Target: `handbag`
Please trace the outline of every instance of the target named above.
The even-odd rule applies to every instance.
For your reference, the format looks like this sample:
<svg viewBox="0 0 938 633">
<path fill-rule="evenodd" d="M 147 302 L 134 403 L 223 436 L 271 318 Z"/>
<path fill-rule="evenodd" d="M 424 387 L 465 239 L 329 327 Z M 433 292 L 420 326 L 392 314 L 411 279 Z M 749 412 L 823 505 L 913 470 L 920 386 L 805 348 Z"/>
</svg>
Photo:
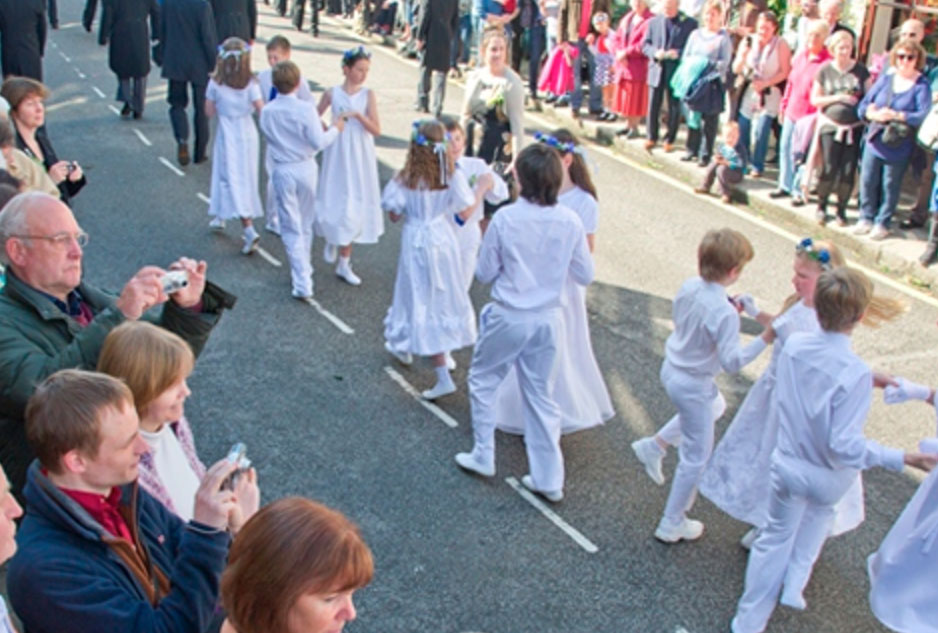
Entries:
<svg viewBox="0 0 938 633">
<path fill-rule="evenodd" d="M 938 149 L 938 109 L 934 105 L 919 128 L 917 134 L 917 142 L 925 149 L 931 151 Z"/>
<path fill-rule="evenodd" d="M 870 128 L 869 139 L 873 139 L 878 134 L 880 134 L 880 140 L 888 149 L 896 149 L 902 146 L 912 136 L 913 128 L 908 124 L 901 121 L 892 120 L 884 124 L 880 123 L 874 123 Z M 894 94 L 891 77 L 887 82 L 887 96 L 886 103 L 887 107 L 891 106 Z"/>
</svg>

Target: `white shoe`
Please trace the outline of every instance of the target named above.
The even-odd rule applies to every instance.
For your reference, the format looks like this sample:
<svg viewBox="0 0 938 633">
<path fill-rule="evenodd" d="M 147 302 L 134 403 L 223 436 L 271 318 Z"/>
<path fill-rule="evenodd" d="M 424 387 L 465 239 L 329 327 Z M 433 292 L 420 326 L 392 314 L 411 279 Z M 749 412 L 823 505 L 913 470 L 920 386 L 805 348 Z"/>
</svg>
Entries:
<svg viewBox="0 0 938 633">
<path fill-rule="evenodd" d="M 759 528 L 753 527 L 741 538 L 740 543 L 741 547 L 747 550 L 751 550 L 752 546 L 758 537 L 760 533 Z"/>
<path fill-rule="evenodd" d="M 806 609 L 807 605 L 802 593 L 792 590 L 790 592 L 786 586 L 782 592 L 781 596 L 779 600 L 780 604 L 784 605 L 797 610 L 802 611 Z"/>
<path fill-rule="evenodd" d="M 553 503 L 559 503 L 563 498 L 563 494 L 562 490 L 552 491 L 547 491 L 541 490 L 535 487 L 533 480 L 530 474 L 527 474 L 522 477 L 521 482 L 524 487 L 533 492 L 542 496 L 549 501 Z"/>
<path fill-rule="evenodd" d="M 412 364 L 413 360 L 412 354 L 408 352 L 399 352 L 393 349 L 388 342 L 385 342 L 385 347 L 386 351 L 396 358 L 402 365 L 408 366 Z"/>
<path fill-rule="evenodd" d="M 281 234 L 279 225 L 268 222 L 265 226 L 266 231 L 275 235 L 280 236 Z"/>
<path fill-rule="evenodd" d="M 260 240 L 260 236 L 252 226 L 250 226 L 245 229 L 243 237 L 243 245 L 240 252 L 245 255 L 251 255 L 256 249 Z"/>
<path fill-rule="evenodd" d="M 488 463 L 484 463 L 478 459 L 475 451 L 469 452 L 459 453 L 455 456 L 455 460 L 460 467 L 486 477 L 490 477 L 494 476 L 496 471 L 494 462 Z"/>
<path fill-rule="evenodd" d="M 854 234 L 859 235 L 865 235 L 870 233 L 872 229 L 872 223 L 867 220 L 860 220 L 856 225 L 853 231 Z"/>
<path fill-rule="evenodd" d="M 645 466 L 645 470 L 648 475 L 656 484 L 661 485 L 665 484 L 665 479 L 662 469 L 662 463 L 664 456 L 664 452 L 657 443 L 655 437 L 646 437 L 632 443 L 631 447 L 636 456 L 639 460 Z"/>
<path fill-rule="evenodd" d="M 451 378 L 444 381 L 438 381 L 431 389 L 423 391 L 420 395 L 427 400 L 434 400 L 441 397 L 455 393 L 457 389 Z"/>
<path fill-rule="evenodd" d="M 693 541 L 701 537 L 704 530 L 704 526 L 700 521 L 684 518 L 681 523 L 673 524 L 663 516 L 654 534 L 655 538 L 666 543 L 675 543 L 681 540 Z"/>
<path fill-rule="evenodd" d="M 869 239 L 876 241 L 879 241 L 884 239 L 890 235 L 890 230 L 879 224 L 876 224 L 872 229 L 869 235 Z"/>
<path fill-rule="evenodd" d="M 215 231 L 223 231 L 225 228 L 225 220 L 220 218 L 216 216 L 217 217 L 213 217 L 209 224 L 210 228 Z"/>
<path fill-rule="evenodd" d="M 348 260 L 340 258 L 339 262 L 336 268 L 336 275 L 345 281 L 350 285 L 355 286 L 359 286 L 361 283 L 361 279 L 354 273 Z"/>
<path fill-rule="evenodd" d="M 336 262 L 338 254 L 338 250 L 337 246 L 327 242 L 324 249 L 323 256 L 326 263 L 332 264 Z"/>
<path fill-rule="evenodd" d="M 452 356 L 450 352 L 445 352 L 445 358 L 446 366 L 449 371 L 454 371 L 457 367 L 457 363 Z"/>
<path fill-rule="evenodd" d="M 311 290 L 309 294 L 305 294 L 294 290 L 291 293 L 292 297 L 298 300 L 304 301 L 308 299 L 313 299 L 313 293 Z"/>
</svg>

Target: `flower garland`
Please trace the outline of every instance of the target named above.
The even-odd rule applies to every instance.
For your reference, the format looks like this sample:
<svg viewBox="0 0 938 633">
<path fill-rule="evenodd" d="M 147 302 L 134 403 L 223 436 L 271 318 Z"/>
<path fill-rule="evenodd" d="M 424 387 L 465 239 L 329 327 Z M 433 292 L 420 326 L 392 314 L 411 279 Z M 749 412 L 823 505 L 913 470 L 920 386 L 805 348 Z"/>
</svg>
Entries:
<svg viewBox="0 0 938 633">
<path fill-rule="evenodd" d="M 366 59 L 370 60 L 372 54 L 366 50 L 361 44 L 358 47 L 347 50 L 343 53 L 342 62 L 342 66 L 350 66 L 360 59 Z"/>
<path fill-rule="evenodd" d="M 434 122 L 436 121 L 431 119 L 429 120 L 417 120 L 412 123 L 412 128 L 411 141 L 416 145 L 430 148 L 438 156 L 440 167 L 440 178 L 443 185 L 447 185 L 447 162 L 450 134 L 445 132 L 443 141 L 432 141 L 419 131 L 420 127 L 425 123 Z"/>
<path fill-rule="evenodd" d="M 804 254 L 815 261 L 818 262 L 823 270 L 830 270 L 832 267 L 830 262 L 831 258 L 830 252 L 826 249 L 821 248 L 819 249 L 815 248 L 812 238 L 804 238 L 796 247 L 796 252 L 800 254 Z"/>
</svg>

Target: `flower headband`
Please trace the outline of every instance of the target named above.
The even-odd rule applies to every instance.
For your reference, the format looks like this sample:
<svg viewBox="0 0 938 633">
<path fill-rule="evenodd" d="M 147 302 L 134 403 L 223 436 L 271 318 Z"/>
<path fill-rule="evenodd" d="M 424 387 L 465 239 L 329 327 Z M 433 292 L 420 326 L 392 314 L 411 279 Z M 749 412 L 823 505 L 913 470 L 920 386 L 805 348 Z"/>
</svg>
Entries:
<svg viewBox="0 0 938 633">
<path fill-rule="evenodd" d="M 800 254 L 804 254 L 818 263 L 823 270 L 831 270 L 831 256 L 829 250 L 822 248 L 815 248 L 812 238 L 804 238 L 796 247 L 796 252 Z"/>
<path fill-rule="evenodd" d="M 572 142 L 562 142 L 554 136 L 552 135 L 537 131 L 534 135 L 535 140 L 554 148 L 564 154 L 569 153 L 575 153 L 583 156 L 584 154 L 582 147 Z"/>
<path fill-rule="evenodd" d="M 222 59 L 226 59 L 232 57 L 239 57 L 250 52 L 251 48 L 249 44 L 245 44 L 245 47 L 242 49 L 232 49 L 226 50 L 221 44 L 217 48 L 219 57 Z"/>
<path fill-rule="evenodd" d="M 412 129 L 411 140 L 415 145 L 431 148 L 434 153 L 438 156 L 440 167 L 440 173 L 441 183 L 445 185 L 447 180 L 447 153 L 449 142 L 451 136 L 448 131 L 444 133 L 444 140 L 440 141 L 432 141 L 419 131 L 420 127 L 425 123 L 431 122 L 434 120 L 417 120 L 412 123 Z"/>
<path fill-rule="evenodd" d="M 367 51 L 362 45 L 352 49 L 346 50 L 343 54 L 342 62 L 345 67 L 350 65 L 359 59 L 371 59 L 371 53 Z"/>
</svg>

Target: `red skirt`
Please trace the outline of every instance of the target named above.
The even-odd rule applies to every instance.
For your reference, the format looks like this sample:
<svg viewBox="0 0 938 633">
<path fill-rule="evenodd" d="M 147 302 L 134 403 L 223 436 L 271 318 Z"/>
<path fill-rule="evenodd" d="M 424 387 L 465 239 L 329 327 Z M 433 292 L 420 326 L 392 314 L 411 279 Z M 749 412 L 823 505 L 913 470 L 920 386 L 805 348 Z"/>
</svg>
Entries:
<svg viewBox="0 0 938 633">
<path fill-rule="evenodd" d="M 621 80 L 617 86 L 614 107 L 617 113 L 626 117 L 635 117 L 646 116 L 648 112 L 648 88 L 647 83 L 643 82 L 628 80 Z"/>
</svg>

